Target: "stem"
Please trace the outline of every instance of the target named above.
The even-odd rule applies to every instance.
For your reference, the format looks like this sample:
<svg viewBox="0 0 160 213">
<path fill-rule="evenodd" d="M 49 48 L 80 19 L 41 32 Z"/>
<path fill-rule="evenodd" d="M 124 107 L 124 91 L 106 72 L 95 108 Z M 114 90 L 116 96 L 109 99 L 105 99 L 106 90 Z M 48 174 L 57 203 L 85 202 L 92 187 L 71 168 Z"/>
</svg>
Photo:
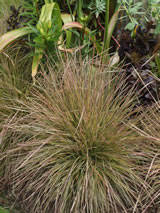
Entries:
<svg viewBox="0 0 160 213">
<path fill-rule="evenodd" d="M 45 0 L 45 4 L 53 3 L 53 0 Z"/>
<path fill-rule="evenodd" d="M 125 11 L 129 18 L 132 23 L 134 22 L 131 15 L 130 14 L 128 10 L 128 8 L 127 8 L 125 3 L 123 3 L 123 8 L 124 6 Z"/>
<path fill-rule="evenodd" d="M 106 4 L 105 19 L 105 28 L 104 43 L 104 50 L 107 50 L 107 55 L 108 53 L 109 45 L 107 41 L 108 35 L 109 20 L 109 0 L 106 0 Z"/>
<path fill-rule="evenodd" d="M 37 16 L 38 18 L 39 16 L 38 3 L 36 0 L 35 5 Z"/>
<path fill-rule="evenodd" d="M 116 38 L 112 35 L 112 39 L 114 40 L 118 47 L 119 49 L 120 47 L 120 45 Z M 97 20 L 98 24 L 104 32 L 105 28 L 101 25 L 99 18 Z"/>
<path fill-rule="evenodd" d="M 82 9 L 83 1 L 81 0 L 79 0 L 78 5 L 78 16 L 80 24 L 81 22 L 82 17 L 83 19 L 83 14 Z"/>
<path fill-rule="evenodd" d="M 83 1 L 84 0 L 79 0 L 78 5 L 78 17 L 79 21 L 83 26 L 82 33 L 80 38 L 80 42 L 82 42 L 84 37 L 85 27 L 83 19 L 84 17 L 82 9 Z"/>
<path fill-rule="evenodd" d="M 67 0 L 67 3 L 71 17 L 72 21 L 74 21 L 73 16 L 73 15 L 70 4 L 69 0 Z"/>
</svg>

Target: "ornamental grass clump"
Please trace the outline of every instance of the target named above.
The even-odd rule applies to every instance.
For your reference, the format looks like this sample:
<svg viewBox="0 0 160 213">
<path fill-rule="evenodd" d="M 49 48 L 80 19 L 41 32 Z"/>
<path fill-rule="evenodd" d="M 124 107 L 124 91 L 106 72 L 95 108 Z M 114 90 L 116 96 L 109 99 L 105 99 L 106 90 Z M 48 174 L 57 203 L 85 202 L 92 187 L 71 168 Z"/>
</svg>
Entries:
<svg viewBox="0 0 160 213">
<path fill-rule="evenodd" d="M 8 126 L 8 134 L 12 135 L 12 147 L 5 151 L 3 156 L 6 158 L 7 164 L 4 174 L 8 178 L 10 191 L 16 198 L 23 203 L 26 212 L 42 213 L 66 213 L 70 212 L 77 213 L 108 213 L 133 212 L 137 212 L 135 206 L 141 208 L 141 200 L 136 205 L 136 201 L 140 190 L 144 187 L 144 183 L 139 176 L 137 165 L 139 157 L 136 153 L 135 147 L 138 149 L 142 141 L 140 136 L 130 127 L 130 123 L 137 125 L 137 119 L 132 118 L 134 102 L 133 90 L 127 91 L 126 83 L 122 75 L 114 74 L 104 67 L 97 68 L 88 62 L 78 63 L 72 60 L 65 63 L 62 71 L 56 75 L 54 69 L 50 68 L 50 72 L 47 75 L 42 72 L 42 78 L 40 75 L 35 87 L 27 100 L 21 100 L 17 106 L 17 114 L 21 113 L 21 116 L 15 116 Z"/>
<path fill-rule="evenodd" d="M 148 107 L 142 114 L 141 117 L 141 124 L 142 128 L 140 129 L 139 130 L 146 140 L 147 140 L 148 144 L 150 143 L 150 149 L 148 152 L 150 156 L 148 159 L 150 159 L 146 165 L 146 173 L 147 173 L 146 177 L 147 184 L 150 185 L 150 189 L 152 189 L 150 192 L 152 199 L 149 199 L 149 202 L 146 202 L 144 206 L 144 211 L 150 207 L 151 206 L 153 206 L 158 209 L 157 212 L 159 211 L 160 195 L 160 184 L 159 186 L 160 180 L 160 102 L 156 102 L 152 107 Z"/>
<path fill-rule="evenodd" d="M 25 58 L 22 58 L 23 54 L 22 53 L 22 49 L 19 47 L 13 48 L 15 49 L 9 50 L 0 55 L 0 192 L 1 190 L 1 185 L 4 181 L 3 172 L 3 168 L 6 167 L 7 163 L 3 160 L 2 159 L 4 151 L 12 144 L 12 134 L 7 133 L 8 125 L 9 127 L 9 122 L 14 118 L 17 113 L 16 107 L 17 109 L 18 100 L 25 99 L 26 95 L 31 87 L 32 84 L 30 84 L 32 81 L 31 77 L 28 71 L 31 67 L 31 63 L 29 58 L 25 56 Z"/>
<path fill-rule="evenodd" d="M 31 88 L 31 83 L 32 81 L 30 75 L 28 71 L 29 70 L 31 69 L 31 63 L 30 59 L 26 54 L 24 58 L 23 56 L 23 52 L 21 47 L 17 47 L 13 46 L 13 50 L 9 50 L 0 55 L 0 131 L 2 127 L 2 123 L 4 123 L 8 117 L 12 116 L 16 112 L 15 107 L 17 104 L 17 99 L 24 99 L 26 95 L 28 92 L 29 88 Z"/>
</svg>

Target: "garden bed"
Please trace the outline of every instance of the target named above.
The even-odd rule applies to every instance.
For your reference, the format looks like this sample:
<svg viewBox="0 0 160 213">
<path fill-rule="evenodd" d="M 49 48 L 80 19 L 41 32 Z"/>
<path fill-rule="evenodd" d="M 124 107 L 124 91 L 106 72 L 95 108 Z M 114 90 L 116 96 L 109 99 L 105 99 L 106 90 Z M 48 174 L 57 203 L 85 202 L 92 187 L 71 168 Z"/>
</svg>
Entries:
<svg viewBox="0 0 160 213">
<path fill-rule="evenodd" d="M 60 0 L 55 2 L 51 0 L 29 1 L 24 0 L 22 4 L 10 2 L 10 6 L 6 9 L 8 16 L 1 14 L 5 28 L 0 33 L 0 165 L 0 212 L 5 213 L 28 213 L 48 213 L 52 212 L 57 213 L 158 213 L 160 209 L 160 189 L 159 185 L 160 147 L 160 33 L 159 13 L 157 9 L 160 5 L 158 0 L 149 1 L 146 13 L 141 2 L 127 1 L 81 1 L 73 2 Z"/>
</svg>

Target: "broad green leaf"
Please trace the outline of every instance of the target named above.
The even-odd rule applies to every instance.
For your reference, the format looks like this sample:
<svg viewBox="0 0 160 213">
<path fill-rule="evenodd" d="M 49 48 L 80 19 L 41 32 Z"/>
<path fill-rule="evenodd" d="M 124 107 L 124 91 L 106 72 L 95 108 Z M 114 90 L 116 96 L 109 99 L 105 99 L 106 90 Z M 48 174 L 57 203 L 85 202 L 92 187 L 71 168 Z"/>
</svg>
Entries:
<svg viewBox="0 0 160 213">
<path fill-rule="evenodd" d="M 75 17 L 70 15 L 70 14 L 65 13 L 61 13 L 61 16 L 64 24 L 72 22 L 72 18 L 75 19 Z M 70 46 L 72 36 L 72 32 L 68 30 L 66 30 L 66 48 L 69 48 Z"/>
<path fill-rule="evenodd" d="M 35 83 L 35 77 L 37 73 L 38 67 L 41 59 L 43 55 L 42 54 L 42 50 L 37 48 L 35 48 L 35 55 L 33 56 L 32 67 L 32 73 L 33 83 Z"/>
<path fill-rule="evenodd" d="M 158 23 L 155 30 L 155 34 L 160 34 L 160 23 Z"/>
<path fill-rule="evenodd" d="M 22 27 L 24 28 L 20 28 L 6 33 L 0 37 L 0 51 L 2 51 L 8 44 L 12 42 L 18 38 L 27 34 L 33 33 L 34 32 L 33 29 L 32 29 L 29 27 Z"/>
<path fill-rule="evenodd" d="M 108 33 L 107 40 L 108 46 L 109 46 L 112 34 L 113 34 L 114 29 L 117 22 L 118 17 L 119 13 L 120 10 L 118 9 L 113 15 L 109 23 L 108 29 Z"/>
<path fill-rule="evenodd" d="M 70 14 L 66 13 L 61 13 L 61 17 L 63 21 L 64 24 L 71 22 L 72 22 L 72 16 Z M 75 19 L 75 17 L 73 16 L 74 21 Z"/>
<path fill-rule="evenodd" d="M 70 22 L 65 24 L 64 24 L 62 28 L 62 30 L 66 31 L 67 29 L 76 28 L 81 29 L 79 30 L 84 30 L 84 33 L 89 36 L 89 38 L 94 44 L 94 45 L 96 48 L 97 50 L 96 44 L 96 40 L 95 36 L 91 35 L 91 32 L 89 28 L 85 27 L 85 29 L 83 29 L 83 25 L 81 23 L 77 22 Z M 73 52 L 73 50 L 76 50 L 80 48 L 74 48 L 70 49 L 64 48 L 62 46 L 62 42 L 63 40 L 61 35 L 58 42 L 59 46 L 59 49 L 63 51 L 69 52 Z"/>
<path fill-rule="evenodd" d="M 45 4 L 53 3 L 53 0 L 45 0 Z"/>
<path fill-rule="evenodd" d="M 71 23 L 67 23 L 63 25 L 62 30 L 66 30 L 72 28 L 76 28 L 83 29 L 83 25 L 78 22 L 69 22 Z M 87 27 L 85 27 L 84 32 L 86 35 L 90 34 L 91 32 L 89 28 Z M 95 36 L 91 36 L 91 38 L 90 39 L 95 42 L 96 41 Z"/>
<path fill-rule="evenodd" d="M 37 28 L 40 32 L 43 37 L 47 40 L 52 39 L 52 37 L 55 37 L 55 30 L 57 33 L 57 37 L 59 34 L 60 31 L 61 33 L 62 25 L 62 20 L 60 11 L 59 7 L 57 3 L 53 3 L 53 1 L 49 0 L 48 1 L 46 0 L 45 3 L 46 3 L 42 8 L 39 20 L 37 26 L 36 26 Z M 37 46 L 35 49 L 35 54 L 33 58 L 32 67 L 32 77 L 35 84 L 35 76 L 36 76 L 39 64 L 42 57 L 44 48 L 43 47 L 43 38 L 41 43 L 41 39 L 40 37 L 34 40 L 37 44 Z M 38 48 L 38 44 L 41 44 L 41 47 Z M 59 37 L 58 38 L 59 40 Z"/>
<path fill-rule="evenodd" d="M 9 210 L 8 210 L 4 208 L 0 207 L 0 213 L 9 213 Z"/>
<path fill-rule="evenodd" d="M 49 4 L 45 4 L 42 8 L 39 20 L 37 26 L 37 28 L 44 37 L 46 38 L 48 34 L 49 30 L 50 29 L 55 27 L 56 25 L 57 32 L 60 31 L 61 31 L 62 25 L 62 20 L 60 11 L 59 7 L 57 3 L 51 3 Z"/>
<path fill-rule="evenodd" d="M 132 22 L 131 22 L 127 24 L 125 28 L 125 29 L 132 30 L 133 30 L 136 24 Z"/>
</svg>

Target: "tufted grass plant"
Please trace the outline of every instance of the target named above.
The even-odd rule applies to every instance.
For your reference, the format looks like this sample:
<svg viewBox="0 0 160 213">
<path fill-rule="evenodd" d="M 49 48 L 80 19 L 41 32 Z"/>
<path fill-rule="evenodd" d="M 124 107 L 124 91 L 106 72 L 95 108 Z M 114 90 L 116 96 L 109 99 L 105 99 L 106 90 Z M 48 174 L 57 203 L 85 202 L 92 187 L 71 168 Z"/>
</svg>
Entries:
<svg viewBox="0 0 160 213">
<path fill-rule="evenodd" d="M 16 108 L 18 103 L 17 99 L 18 100 L 26 98 L 27 94 L 31 87 L 32 86 L 31 82 L 31 77 L 28 72 L 31 68 L 31 63 L 30 59 L 26 56 L 22 58 L 21 56 L 23 55 L 19 46 L 13 49 L 15 50 L 9 50 L 5 52 L 3 52 L 0 56 L 0 189 L 2 192 L 1 187 L 4 183 L 3 170 L 3 168 L 7 166 L 6 162 L 2 160 L 3 152 L 9 147 L 7 146 L 11 146 L 12 136 L 6 133 L 8 128 L 7 128 L 6 124 L 9 125 L 8 121 L 9 122 L 13 119 L 17 112 Z"/>
<path fill-rule="evenodd" d="M 0 101 L 0 111 L 1 115 L 0 118 L 0 122 L 3 118 L 4 112 L 8 110 L 9 103 L 13 104 L 13 103 L 17 99 L 19 99 L 24 98 L 27 93 L 27 92 L 31 86 L 32 80 L 31 82 L 31 77 L 29 71 L 31 68 L 31 61 L 27 54 L 23 57 L 23 54 L 22 47 L 18 46 L 17 47 L 13 46 L 13 49 L 10 50 L 2 53 L 0 56 Z M 10 114 L 6 114 L 7 117 Z"/>
<path fill-rule="evenodd" d="M 66 213 L 70 212 L 77 213 L 103 213 L 138 212 L 138 208 L 142 206 L 141 200 L 137 202 L 137 198 L 140 190 L 145 187 L 144 182 L 141 178 L 138 172 L 138 167 L 139 157 L 135 148 L 141 147 L 142 139 L 133 128 L 130 127 L 130 123 L 137 125 L 137 119 L 132 118 L 134 102 L 134 90 L 127 90 L 126 81 L 123 76 L 109 72 L 108 68 L 103 66 L 94 66 L 89 61 L 78 63 L 73 60 L 69 60 L 62 66 L 63 72 L 56 74 L 55 70 L 51 66 L 48 74 L 41 72 L 42 75 L 26 100 L 19 100 L 16 108 L 17 114 L 21 113 L 21 116 L 16 116 L 7 124 L 6 122 L 7 134 L 10 136 L 12 145 L 3 153 L 7 166 L 4 172 L 4 176 L 8 179 L 10 191 L 24 206 L 25 212 L 38 213 Z"/>
<path fill-rule="evenodd" d="M 145 170 L 142 174 L 146 174 L 146 181 L 149 186 L 150 184 L 150 190 L 151 199 L 148 199 L 145 203 L 143 210 L 145 213 L 151 207 L 156 209 L 156 207 L 158 212 L 159 210 L 160 196 L 160 189 L 159 185 L 160 181 L 159 176 L 160 178 L 160 102 L 156 102 L 153 106 L 148 107 L 142 114 L 140 117 L 141 121 L 141 129 L 138 129 L 145 139 L 148 145 L 150 144 L 149 149 L 150 150 L 147 150 L 146 154 L 148 161 L 144 162 L 144 166 Z M 145 143 L 144 146 L 145 148 Z"/>
</svg>

